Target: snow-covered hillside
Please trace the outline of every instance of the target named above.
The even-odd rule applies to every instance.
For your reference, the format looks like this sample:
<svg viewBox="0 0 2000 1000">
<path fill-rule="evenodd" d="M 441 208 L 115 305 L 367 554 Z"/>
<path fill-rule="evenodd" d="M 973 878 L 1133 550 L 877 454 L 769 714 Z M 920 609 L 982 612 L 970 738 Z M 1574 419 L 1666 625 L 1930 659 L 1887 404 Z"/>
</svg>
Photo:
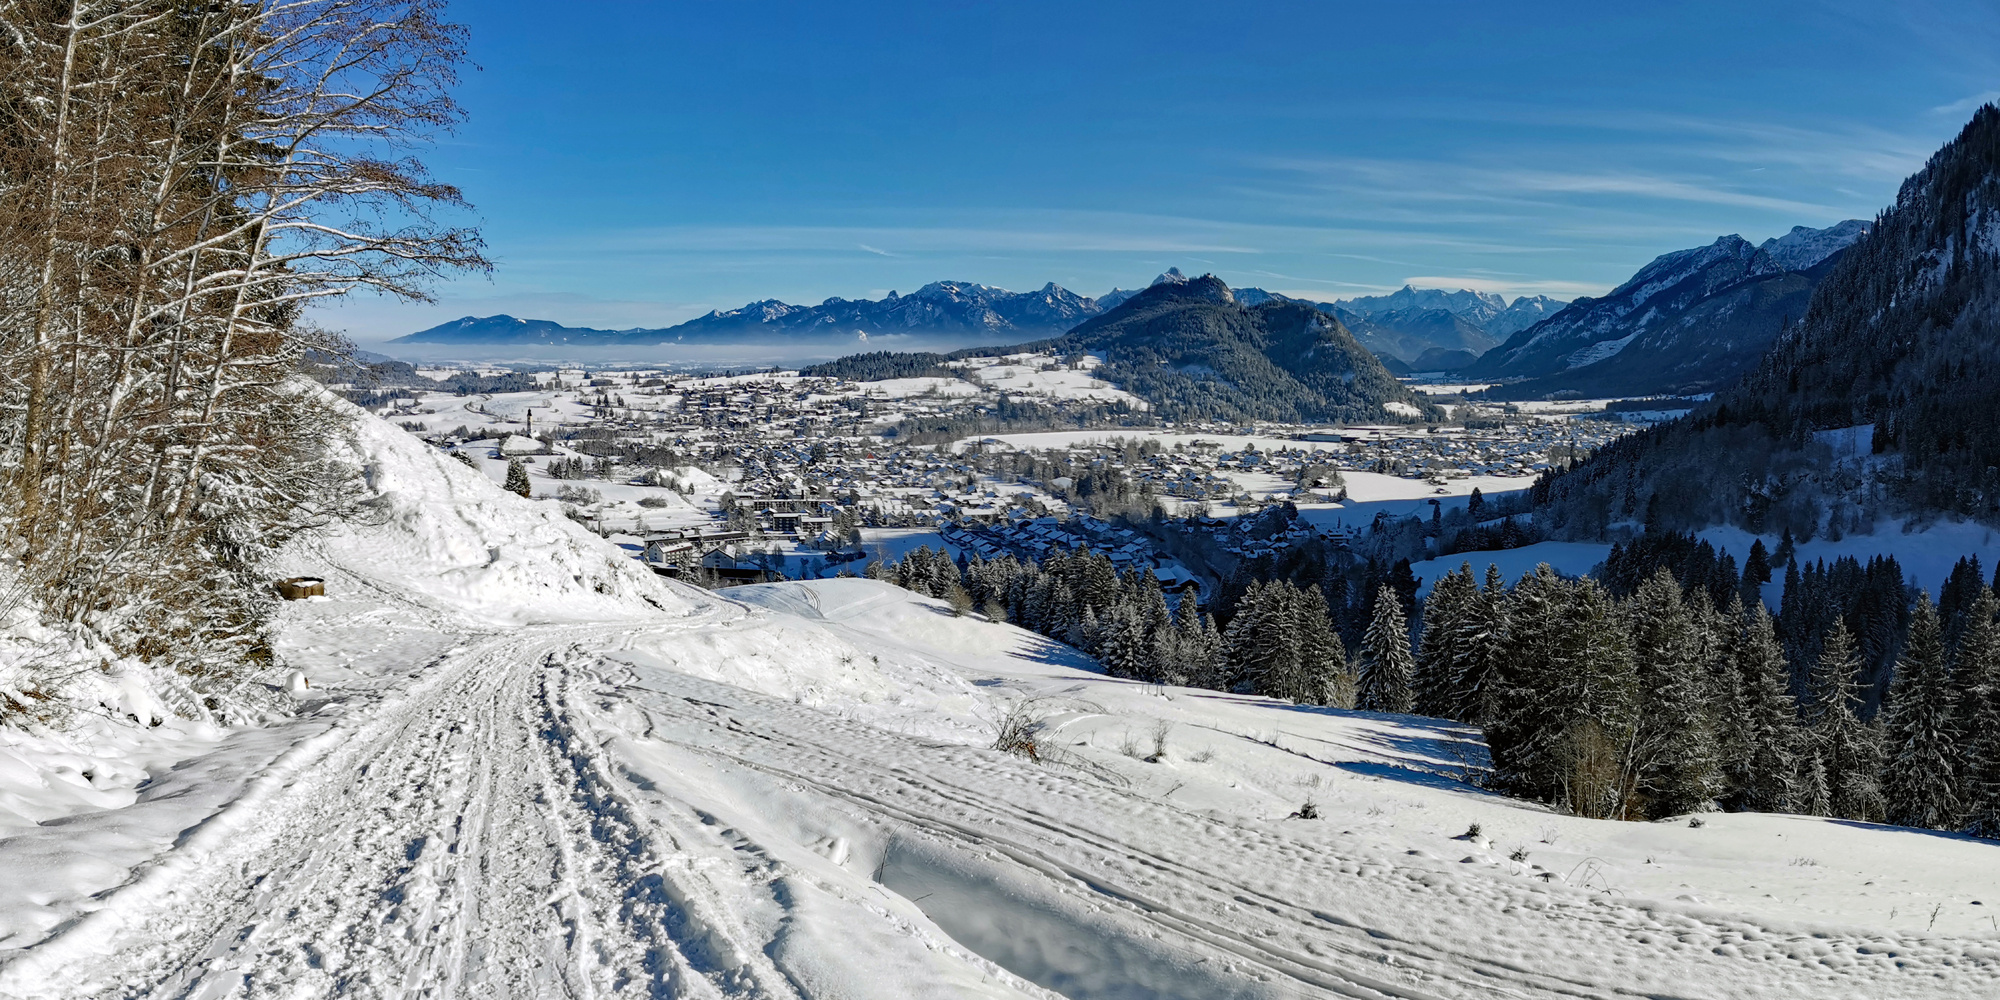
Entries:
<svg viewBox="0 0 2000 1000">
<path fill-rule="evenodd" d="M 310 680 L 296 717 L 266 727 L 158 739 L 129 754 L 132 790 L 0 834 L 0 995 L 19 997 L 181 996 L 1201 997 L 1949 997 L 1985 995 L 2000 979 L 1991 843 L 1793 816 L 1731 814 L 1645 825 L 1581 820 L 1477 789 L 1484 754 L 1475 732 L 1436 720 L 1347 712 L 1111 679 L 1067 646 L 863 579 L 777 584 L 708 594 L 653 577 L 546 503 L 522 500 L 402 433 L 357 416 L 354 457 L 366 464 L 376 515 L 298 545 L 286 569 L 326 576 L 329 598 L 287 606 L 279 653 Z M 1034 721 L 1041 760 L 990 749 L 1008 716 Z"/>
</svg>

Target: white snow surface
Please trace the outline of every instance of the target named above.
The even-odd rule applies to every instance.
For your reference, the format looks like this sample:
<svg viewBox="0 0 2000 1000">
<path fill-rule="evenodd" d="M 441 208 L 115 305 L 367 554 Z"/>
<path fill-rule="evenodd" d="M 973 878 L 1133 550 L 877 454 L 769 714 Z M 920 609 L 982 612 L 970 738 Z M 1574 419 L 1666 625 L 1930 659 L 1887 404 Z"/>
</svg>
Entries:
<svg viewBox="0 0 2000 1000">
<path fill-rule="evenodd" d="M 356 446 L 383 514 L 299 545 L 293 565 L 328 577 L 329 599 L 288 605 L 278 649 L 310 682 L 295 718 L 183 749 L 121 795 L 0 838 L 0 995 L 15 997 L 1075 997 L 1990 997 L 2000 977 L 1992 843 L 1801 817 L 1734 814 L 1648 824 L 1581 820 L 1481 791 L 1464 780 L 1484 765 L 1476 732 L 1437 720 L 1330 710 L 1110 679 L 1072 649 L 869 580 L 825 580 L 704 593 L 626 570 L 616 548 L 390 429 L 357 417 Z M 1039 721 L 1044 761 L 989 750 L 997 720 L 1021 704 Z M 1320 819 L 1287 818 L 1311 801 Z"/>
</svg>

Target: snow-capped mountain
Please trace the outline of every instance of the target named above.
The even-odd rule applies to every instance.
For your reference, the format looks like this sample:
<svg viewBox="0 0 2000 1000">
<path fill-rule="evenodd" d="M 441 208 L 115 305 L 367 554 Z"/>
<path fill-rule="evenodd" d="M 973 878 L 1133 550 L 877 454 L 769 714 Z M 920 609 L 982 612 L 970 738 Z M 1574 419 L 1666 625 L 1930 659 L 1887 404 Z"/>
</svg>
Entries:
<svg viewBox="0 0 2000 1000">
<path fill-rule="evenodd" d="M 1418 289 L 1408 285 L 1390 295 L 1331 301 L 1307 301 L 1256 288 L 1236 289 L 1236 297 L 1247 306 L 1277 299 L 1302 302 L 1336 317 L 1360 343 L 1397 371 L 1428 370 L 1424 365 L 1445 362 L 1455 367 L 1469 355 L 1475 357 L 1498 344 L 1504 337 L 1562 308 L 1565 304 L 1545 296 L 1522 296 L 1510 303 L 1500 296 L 1466 290 Z M 1172 271 L 1157 280 L 1166 280 L 1180 273 Z"/>
<path fill-rule="evenodd" d="M 522 320 L 507 316 L 467 317 L 397 339 L 397 343 L 630 345 L 637 346 L 672 343 L 732 343 L 770 341 L 861 341 L 871 336 L 956 337 L 978 340 L 990 335 L 1021 339 L 1058 335 L 1106 308 L 1095 301 L 1050 283 L 1035 291 L 1019 293 L 973 282 L 939 281 L 904 296 L 892 291 L 881 300 L 830 298 L 815 306 L 793 305 L 771 298 L 734 309 L 716 311 L 670 328 L 614 331 L 567 327 L 545 320 Z"/>
<path fill-rule="evenodd" d="M 1498 341 L 1559 311 L 1569 303 L 1542 295 L 1516 297 L 1510 304 L 1503 296 L 1464 289 L 1449 292 L 1439 289 L 1419 289 L 1407 285 L 1389 295 L 1360 297 L 1334 301 L 1334 306 L 1350 313 L 1362 316 L 1414 315 L 1425 311 L 1440 310 L 1469 322 Z"/>
<path fill-rule="evenodd" d="M 1592 395 L 1711 391 L 1731 383 L 1750 368 L 1786 323 L 1802 316 L 1820 279 L 1847 248 L 1868 231 L 1869 223 L 1849 220 L 1824 229 L 1795 228 L 1784 236 L 1753 244 L 1738 235 L 1725 236 L 1708 245 L 1661 255 L 1603 298 L 1582 298 L 1549 318 L 1520 331 L 1463 371 L 1472 377 L 1526 380 L 1497 391 L 1516 398 L 1535 398 L 1562 390 Z"/>
</svg>

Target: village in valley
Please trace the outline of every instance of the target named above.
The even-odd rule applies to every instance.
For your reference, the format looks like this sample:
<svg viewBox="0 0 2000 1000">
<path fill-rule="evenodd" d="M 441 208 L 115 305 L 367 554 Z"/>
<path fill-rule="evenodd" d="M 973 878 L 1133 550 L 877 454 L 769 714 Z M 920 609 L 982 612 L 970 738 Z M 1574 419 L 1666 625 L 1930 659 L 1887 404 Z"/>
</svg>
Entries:
<svg viewBox="0 0 2000 1000">
<path fill-rule="evenodd" d="M 592 369 L 487 364 L 406 369 L 400 378 L 335 384 L 356 401 L 504 483 L 512 465 L 525 471 L 530 495 L 551 502 L 660 572 L 712 585 L 852 575 L 925 546 L 962 558 L 1035 560 L 1080 548 L 1106 554 L 1120 570 L 1150 572 L 1169 588 L 1215 584 L 1236 565 L 1312 539 L 1343 547 L 1372 536 L 1376 555 L 1412 560 L 1469 548 L 1514 548 L 1535 541 L 1523 492 L 1544 469 L 1564 467 L 1618 436 L 1685 411 L 1687 400 L 1580 400 L 1503 404 L 1468 395 L 1483 386 L 1416 383 L 1451 416 L 1438 424 L 1386 420 L 1372 425 L 1178 424 L 1153 419 L 1143 402 L 1092 376 L 1097 358 L 1023 354 L 951 362 L 952 375 L 860 381 L 774 369 L 722 374 L 620 366 Z M 1476 545 L 1451 536 L 1481 531 Z"/>
</svg>

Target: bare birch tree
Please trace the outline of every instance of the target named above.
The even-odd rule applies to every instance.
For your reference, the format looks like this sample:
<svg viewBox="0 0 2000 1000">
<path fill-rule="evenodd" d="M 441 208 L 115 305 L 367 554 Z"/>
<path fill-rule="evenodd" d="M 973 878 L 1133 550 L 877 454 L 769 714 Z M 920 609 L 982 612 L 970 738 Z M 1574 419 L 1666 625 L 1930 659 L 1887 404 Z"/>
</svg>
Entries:
<svg viewBox="0 0 2000 1000">
<path fill-rule="evenodd" d="M 288 536 L 339 508 L 349 488 L 326 448 L 338 425 L 322 394 L 299 377 L 302 358 L 333 343 L 301 318 L 310 302 L 363 289 L 420 300 L 429 281 L 446 272 L 487 267 L 476 231 L 441 221 L 463 203 L 458 190 L 432 180 L 413 151 L 460 120 L 450 92 L 464 58 L 464 31 L 442 19 L 440 0 L 0 0 L 0 478 L 0 513 L 21 586 L 52 617 L 94 629 L 130 653 L 171 660 L 196 676 L 219 676 L 260 653 L 271 600 L 256 568 Z"/>
</svg>

